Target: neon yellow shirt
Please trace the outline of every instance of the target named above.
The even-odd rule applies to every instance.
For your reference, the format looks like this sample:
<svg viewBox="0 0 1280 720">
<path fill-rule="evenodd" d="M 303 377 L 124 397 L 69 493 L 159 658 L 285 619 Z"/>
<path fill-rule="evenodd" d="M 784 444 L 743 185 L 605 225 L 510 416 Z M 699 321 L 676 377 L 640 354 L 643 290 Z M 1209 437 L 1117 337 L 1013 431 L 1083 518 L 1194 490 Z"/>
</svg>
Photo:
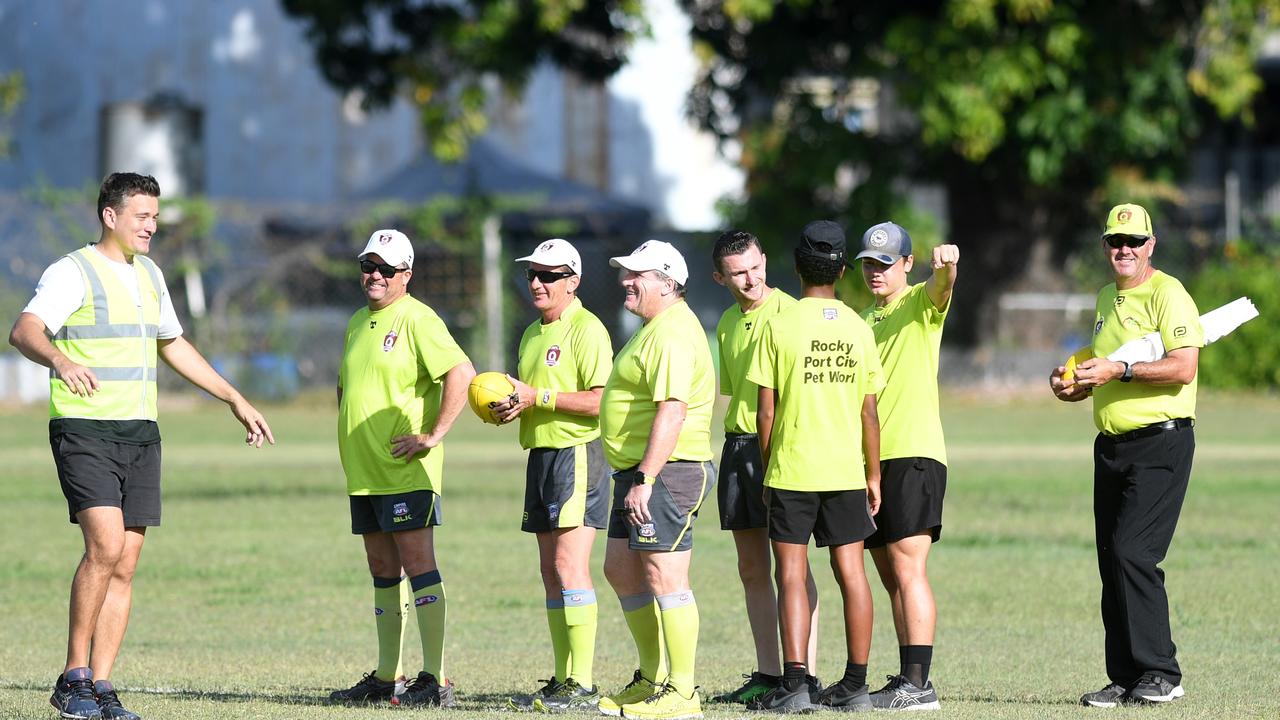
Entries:
<svg viewBox="0 0 1280 720">
<path fill-rule="evenodd" d="M 355 312 L 347 327 L 338 384 L 342 391 L 338 423 L 338 446 L 349 495 L 384 495 L 420 490 L 442 493 L 444 443 L 411 460 L 391 457 L 392 437 L 426 433 L 433 427 L 440 408 L 443 375 L 468 359 L 436 313 L 428 306 L 407 295 L 377 312 L 365 307 Z"/>
<path fill-rule="evenodd" d="M 1136 288 L 1119 292 L 1114 284 L 1104 287 L 1098 294 L 1092 348 L 1095 357 L 1104 357 L 1129 341 L 1159 330 L 1166 352 L 1183 347 L 1204 347 L 1203 333 L 1196 304 L 1177 279 L 1157 270 L 1148 280 Z M 1118 434 L 1171 419 L 1195 418 L 1198 373 L 1196 379 L 1186 385 L 1151 385 L 1138 382 L 1123 383 L 1116 379 L 1093 390 L 1094 425 L 1105 434 Z"/>
<path fill-rule="evenodd" d="M 583 307 L 579 299 L 574 298 L 555 322 L 544 324 L 539 320 L 528 326 L 519 343 L 519 378 L 535 388 L 567 392 L 581 391 L 605 385 L 612 367 L 612 345 L 606 329 L 597 317 Z M 520 441 L 523 448 L 568 448 L 594 440 L 600 435 L 598 418 L 551 411 L 534 405 L 520 414 Z"/>
<path fill-rule="evenodd" d="M 915 457 L 931 458 L 943 464 L 947 463 L 944 438 L 940 417 L 937 379 L 943 324 L 950 307 L 938 310 L 928 295 L 925 282 L 911 287 L 881 309 L 873 305 L 862 312 L 862 316 L 874 333 L 880 360 L 885 373 L 885 386 L 878 395 L 877 406 L 881 429 L 881 460 Z"/>
<path fill-rule="evenodd" d="M 715 375 L 709 346 L 705 332 L 687 303 L 681 301 L 663 311 L 643 325 L 617 354 L 603 394 L 600 418 L 602 443 L 607 461 L 615 470 L 636 466 L 643 457 L 657 412 L 657 402 L 677 399 L 687 404 L 687 414 L 675 448 L 668 460 L 711 461 L 710 429 L 715 392 Z"/>
<path fill-rule="evenodd" d="M 725 431 L 736 433 L 756 433 L 757 385 L 746 381 L 745 376 L 754 348 L 766 321 L 782 309 L 795 304 L 796 300 L 782 290 L 774 289 L 759 307 L 745 313 L 736 303 L 724 311 L 717 325 L 716 332 L 720 361 L 720 393 L 730 397 L 724 424 Z"/>
<path fill-rule="evenodd" d="M 866 488 L 863 466 L 861 413 L 865 396 L 879 392 L 885 384 L 872 330 L 854 311 L 836 299 L 804 298 L 767 321 L 745 378 L 753 383 L 777 390 L 769 463 L 764 482 L 767 487 L 812 492 Z"/>
</svg>

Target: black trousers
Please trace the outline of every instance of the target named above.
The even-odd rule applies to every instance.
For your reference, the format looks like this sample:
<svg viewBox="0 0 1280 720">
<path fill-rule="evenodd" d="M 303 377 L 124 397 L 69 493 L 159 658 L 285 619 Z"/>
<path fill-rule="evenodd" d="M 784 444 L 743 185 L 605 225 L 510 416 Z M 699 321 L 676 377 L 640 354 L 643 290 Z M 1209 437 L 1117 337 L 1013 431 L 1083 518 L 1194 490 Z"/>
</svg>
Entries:
<svg viewBox="0 0 1280 720">
<path fill-rule="evenodd" d="M 1094 512 L 1098 564 L 1102 587 L 1101 612 L 1104 626 L 1107 673 L 1111 681 L 1130 688 L 1144 673 L 1154 673 L 1177 685 L 1182 678 L 1171 636 L 1164 572 L 1157 566 L 1166 556 L 1186 495 L 1195 447 L 1194 430 L 1188 427 L 1171 429 L 1146 437 L 1122 441 L 1101 434 L 1095 439 Z"/>
</svg>

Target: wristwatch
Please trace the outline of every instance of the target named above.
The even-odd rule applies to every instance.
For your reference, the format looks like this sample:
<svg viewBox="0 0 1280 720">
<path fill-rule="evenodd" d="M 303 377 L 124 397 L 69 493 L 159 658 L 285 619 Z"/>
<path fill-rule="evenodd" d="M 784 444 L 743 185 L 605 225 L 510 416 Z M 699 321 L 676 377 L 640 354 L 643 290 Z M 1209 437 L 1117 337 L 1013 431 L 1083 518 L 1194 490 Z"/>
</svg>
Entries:
<svg viewBox="0 0 1280 720">
<path fill-rule="evenodd" d="M 1120 361 L 1125 365 L 1124 370 L 1119 379 L 1122 382 L 1129 383 L 1133 378 L 1133 365 L 1124 361 Z"/>
<path fill-rule="evenodd" d="M 646 485 L 652 485 L 656 483 L 657 477 L 646 475 L 637 469 L 634 473 L 633 478 L 633 483 L 635 486 Z"/>
</svg>

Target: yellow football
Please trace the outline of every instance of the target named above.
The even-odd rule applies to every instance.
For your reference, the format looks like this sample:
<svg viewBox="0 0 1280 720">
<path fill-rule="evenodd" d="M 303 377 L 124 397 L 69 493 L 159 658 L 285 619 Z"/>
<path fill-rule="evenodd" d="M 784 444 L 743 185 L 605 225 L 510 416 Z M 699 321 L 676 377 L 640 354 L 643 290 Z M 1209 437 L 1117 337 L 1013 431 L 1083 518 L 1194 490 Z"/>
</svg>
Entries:
<svg viewBox="0 0 1280 720">
<path fill-rule="evenodd" d="M 1064 381 L 1072 381 L 1074 378 L 1074 371 L 1077 365 L 1093 357 L 1092 348 L 1087 346 L 1078 350 L 1068 358 L 1065 364 L 1065 371 L 1062 377 Z"/>
<path fill-rule="evenodd" d="M 491 371 L 478 374 L 470 383 L 467 396 L 469 405 L 475 414 L 483 421 L 490 424 L 500 424 L 497 416 L 493 411 L 493 406 L 506 400 L 515 393 L 515 388 L 502 372 Z"/>
</svg>

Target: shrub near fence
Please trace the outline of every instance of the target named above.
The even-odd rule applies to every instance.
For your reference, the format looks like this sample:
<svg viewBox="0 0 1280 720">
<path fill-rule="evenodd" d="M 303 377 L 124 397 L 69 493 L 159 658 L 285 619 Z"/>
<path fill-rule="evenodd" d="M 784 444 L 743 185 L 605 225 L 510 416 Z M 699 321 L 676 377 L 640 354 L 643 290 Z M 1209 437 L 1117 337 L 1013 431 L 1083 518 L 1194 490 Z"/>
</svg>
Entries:
<svg viewBox="0 0 1280 720">
<path fill-rule="evenodd" d="M 1202 351 L 1199 365 L 1202 384 L 1209 387 L 1271 389 L 1280 387 L 1280 248 L 1239 242 L 1226 245 L 1220 259 L 1203 267 L 1191 281 L 1189 289 L 1202 314 L 1242 296 L 1250 297 L 1261 316 L 1248 322 L 1230 335 Z"/>
</svg>

